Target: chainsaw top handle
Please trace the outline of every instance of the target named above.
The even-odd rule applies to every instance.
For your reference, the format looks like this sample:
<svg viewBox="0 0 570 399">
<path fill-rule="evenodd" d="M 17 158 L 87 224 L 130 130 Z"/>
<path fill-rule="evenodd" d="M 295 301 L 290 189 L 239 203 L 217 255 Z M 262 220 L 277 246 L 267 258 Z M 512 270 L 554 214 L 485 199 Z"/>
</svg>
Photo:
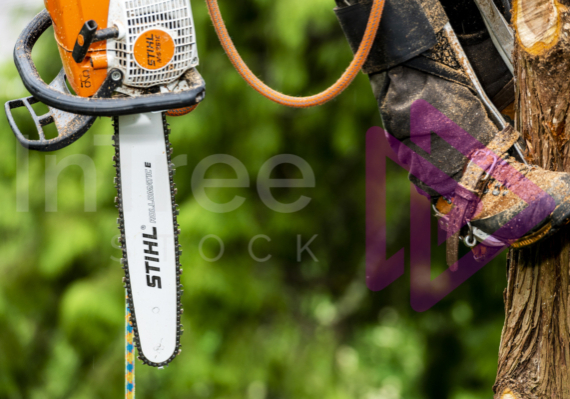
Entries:
<svg viewBox="0 0 570 399">
<path fill-rule="evenodd" d="M 19 36 L 14 51 L 14 60 L 18 71 L 24 85 L 34 98 L 53 108 L 75 114 L 93 116 L 117 116 L 167 110 L 192 106 L 203 100 L 206 88 L 202 85 L 184 91 L 173 93 L 162 93 L 143 95 L 136 97 L 107 98 L 100 97 L 110 97 L 109 88 L 120 86 L 124 74 L 118 69 L 110 70 L 105 83 L 102 88 L 106 93 L 97 93 L 93 98 L 84 98 L 56 90 L 41 79 L 32 59 L 32 50 L 39 37 L 53 24 L 48 11 L 43 9 L 30 23 Z"/>
</svg>

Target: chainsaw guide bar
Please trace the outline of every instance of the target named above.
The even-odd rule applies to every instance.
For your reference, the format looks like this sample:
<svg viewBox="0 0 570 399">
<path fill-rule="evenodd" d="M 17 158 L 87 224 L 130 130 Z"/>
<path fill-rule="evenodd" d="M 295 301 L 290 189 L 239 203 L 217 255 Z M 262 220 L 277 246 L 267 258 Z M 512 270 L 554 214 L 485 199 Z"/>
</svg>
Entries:
<svg viewBox="0 0 570 399">
<path fill-rule="evenodd" d="M 177 190 L 173 181 L 175 170 L 171 160 L 172 149 L 168 137 L 170 133 L 164 112 L 114 117 L 114 137 L 116 178 L 115 183 L 118 194 L 115 200 L 119 213 L 120 244 L 123 253 L 121 261 L 125 274 L 124 282 L 128 297 L 135 344 L 139 353 L 139 359 L 145 364 L 156 367 L 166 367 L 181 350 L 180 337 L 183 331 L 180 319 L 183 311 L 181 305 L 182 286 L 180 282 L 181 269 L 180 262 L 179 226 L 177 220 L 177 205 L 174 198 Z"/>
</svg>

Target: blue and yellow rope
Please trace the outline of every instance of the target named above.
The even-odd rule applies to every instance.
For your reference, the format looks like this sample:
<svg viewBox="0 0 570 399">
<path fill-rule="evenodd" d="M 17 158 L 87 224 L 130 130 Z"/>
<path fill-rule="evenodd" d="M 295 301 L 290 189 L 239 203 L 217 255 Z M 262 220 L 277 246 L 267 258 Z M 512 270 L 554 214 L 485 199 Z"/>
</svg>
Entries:
<svg viewBox="0 0 570 399">
<path fill-rule="evenodd" d="M 126 346 L 125 353 L 125 362 L 126 366 L 125 373 L 125 395 L 126 399 L 135 399 L 135 367 L 134 360 L 135 362 L 134 342 L 133 340 L 134 336 L 133 329 L 132 325 L 130 321 L 131 314 L 129 306 L 127 300 L 126 305 L 126 321 L 125 342 Z"/>
</svg>

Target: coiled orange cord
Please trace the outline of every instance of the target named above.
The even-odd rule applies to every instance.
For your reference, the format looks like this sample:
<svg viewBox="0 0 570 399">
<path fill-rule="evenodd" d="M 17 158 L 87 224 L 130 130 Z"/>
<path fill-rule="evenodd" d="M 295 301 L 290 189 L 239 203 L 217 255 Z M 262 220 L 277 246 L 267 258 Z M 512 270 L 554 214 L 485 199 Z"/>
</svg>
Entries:
<svg viewBox="0 0 570 399">
<path fill-rule="evenodd" d="M 238 72 L 251 87 L 270 100 L 282 105 L 295 108 L 306 108 L 321 105 L 335 98 L 350 85 L 362 67 L 368 56 L 378 30 L 384 6 L 385 0 L 374 0 L 366 30 L 358 51 L 347 69 L 334 85 L 319 94 L 307 97 L 297 97 L 285 95 L 270 88 L 252 73 L 239 54 L 229 35 L 221 14 L 217 0 L 205 0 L 216 32 L 224 49 L 230 60 Z"/>
</svg>

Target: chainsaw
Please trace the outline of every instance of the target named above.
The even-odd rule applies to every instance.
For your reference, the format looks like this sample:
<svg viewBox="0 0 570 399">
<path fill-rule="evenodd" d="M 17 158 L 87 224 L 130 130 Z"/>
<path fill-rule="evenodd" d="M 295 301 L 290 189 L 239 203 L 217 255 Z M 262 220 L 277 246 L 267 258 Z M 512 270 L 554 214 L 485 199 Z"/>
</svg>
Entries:
<svg viewBox="0 0 570 399">
<path fill-rule="evenodd" d="M 205 97 L 205 83 L 196 69 L 198 58 L 194 24 L 189 0 L 45 0 L 46 8 L 35 17 L 19 36 L 14 51 L 14 60 L 21 79 L 31 96 L 7 102 L 5 107 L 10 126 L 19 142 L 28 149 L 40 151 L 54 151 L 70 145 L 84 135 L 99 116 L 113 117 L 117 196 L 115 200 L 119 213 L 118 224 L 123 255 L 121 261 L 125 274 L 124 280 L 139 359 L 145 364 L 157 367 L 167 366 L 180 351 L 182 296 L 178 215 L 173 178 L 175 170 L 171 160 L 172 150 L 166 116 L 178 116 L 190 113 Z M 33 47 L 39 38 L 52 24 L 63 68 L 49 85 L 39 76 L 31 56 Z M 35 123 L 38 138 L 33 140 L 20 131 L 11 111 L 22 107 L 26 108 Z M 49 112 L 39 116 L 31 106 L 40 102 L 48 106 Z M 54 123 L 58 137 L 48 137 L 43 128 Z"/>
<path fill-rule="evenodd" d="M 174 198 L 177 191 L 173 182 L 174 166 L 171 162 L 172 149 L 168 137 L 170 133 L 165 116 L 181 116 L 193 111 L 205 97 L 205 83 L 196 69 L 198 59 L 193 18 L 189 0 L 45 0 L 46 8 L 35 17 L 19 36 L 14 51 L 14 60 L 21 79 L 31 96 L 7 102 L 5 108 L 9 123 L 18 141 L 26 148 L 39 151 L 54 151 L 70 145 L 85 134 L 98 116 L 113 117 L 117 196 L 115 200 L 119 213 L 120 242 L 123 253 L 121 261 L 125 274 L 124 280 L 136 346 L 142 363 L 160 368 L 168 365 L 180 351 L 182 296 L 178 212 Z M 307 97 L 288 96 L 273 90 L 256 77 L 242 60 L 228 33 L 216 0 L 205 0 L 213 24 L 221 44 L 237 71 L 251 87 L 269 100 L 288 107 L 305 108 L 321 105 L 335 98 L 349 86 L 365 63 L 379 28 L 385 0 L 374 0 L 362 42 L 349 67 L 333 85 L 321 93 Z M 31 57 L 33 47 L 41 35 L 52 25 L 63 67 L 55 79 L 48 85 L 40 77 Z M 39 139 L 31 140 L 19 130 L 12 113 L 16 108 L 26 108 L 35 123 Z M 49 107 L 47 114 L 37 115 L 32 106 L 40 102 Z M 47 137 L 43 127 L 54 124 L 58 137 Z"/>
</svg>

